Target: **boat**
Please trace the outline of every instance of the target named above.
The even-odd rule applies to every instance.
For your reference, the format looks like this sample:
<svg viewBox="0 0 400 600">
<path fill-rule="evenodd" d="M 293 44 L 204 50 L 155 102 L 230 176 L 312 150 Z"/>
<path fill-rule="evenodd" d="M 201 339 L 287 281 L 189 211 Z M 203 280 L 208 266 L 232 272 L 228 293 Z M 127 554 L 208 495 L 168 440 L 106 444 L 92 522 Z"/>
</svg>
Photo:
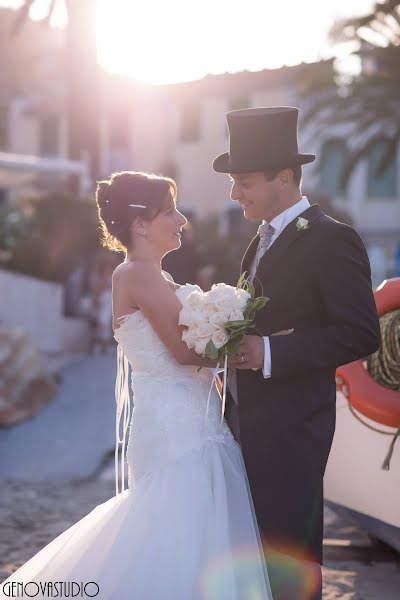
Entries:
<svg viewBox="0 0 400 600">
<path fill-rule="evenodd" d="M 325 474 L 324 485 L 324 492 L 326 504 L 338 513 L 349 518 L 367 532 L 371 538 L 400 552 L 400 391 L 382 385 L 367 371 L 367 360 L 359 360 L 336 369 L 337 395 L 336 429 L 332 447 Z M 378 315 L 382 317 L 400 309 L 400 277 L 386 280 L 374 291 Z"/>
</svg>

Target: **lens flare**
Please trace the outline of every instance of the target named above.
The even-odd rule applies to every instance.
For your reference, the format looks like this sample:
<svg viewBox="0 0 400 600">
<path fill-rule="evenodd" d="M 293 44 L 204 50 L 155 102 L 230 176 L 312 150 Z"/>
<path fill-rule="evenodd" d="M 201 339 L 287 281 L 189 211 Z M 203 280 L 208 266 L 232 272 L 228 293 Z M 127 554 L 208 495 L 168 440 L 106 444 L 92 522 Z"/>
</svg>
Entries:
<svg viewBox="0 0 400 600">
<path fill-rule="evenodd" d="M 260 589 L 260 579 L 263 580 L 263 567 L 259 551 L 252 548 L 240 548 L 235 554 L 224 557 L 208 567 L 203 577 L 202 584 L 204 600 L 221 600 L 235 598 L 239 598 L 245 600 L 265 600 L 265 589 Z M 234 581 L 235 591 L 229 588 Z"/>
<path fill-rule="evenodd" d="M 233 554 L 224 557 L 209 565 L 202 578 L 202 592 L 204 600 L 227 600 L 233 598 L 240 598 L 240 600 L 266 600 L 265 589 L 260 589 L 259 583 L 263 570 L 258 549 L 246 547 L 239 549 Z M 283 597 L 294 597 L 298 600 L 309 600 L 313 598 L 320 584 L 320 574 L 319 565 L 313 561 L 312 557 L 305 554 L 303 549 L 279 545 L 279 551 L 270 547 L 264 546 L 263 551 L 267 566 L 268 576 L 275 593 Z M 233 581 L 235 586 L 235 592 L 230 589 Z"/>
</svg>

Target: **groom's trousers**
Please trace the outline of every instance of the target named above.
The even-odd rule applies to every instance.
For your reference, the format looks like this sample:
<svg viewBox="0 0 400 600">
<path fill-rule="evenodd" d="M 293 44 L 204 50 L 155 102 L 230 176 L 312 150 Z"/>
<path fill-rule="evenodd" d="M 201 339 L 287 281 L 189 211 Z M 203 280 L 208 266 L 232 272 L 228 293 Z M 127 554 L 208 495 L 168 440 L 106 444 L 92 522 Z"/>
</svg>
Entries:
<svg viewBox="0 0 400 600">
<path fill-rule="evenodd" d="M 226 400 L 225 415 L 225 419 L 236 441 L 240 444 L 240 438 L 239 415 L 237 403 L 234 400 L 230 392 L 228 391 Z"/>
</svg>

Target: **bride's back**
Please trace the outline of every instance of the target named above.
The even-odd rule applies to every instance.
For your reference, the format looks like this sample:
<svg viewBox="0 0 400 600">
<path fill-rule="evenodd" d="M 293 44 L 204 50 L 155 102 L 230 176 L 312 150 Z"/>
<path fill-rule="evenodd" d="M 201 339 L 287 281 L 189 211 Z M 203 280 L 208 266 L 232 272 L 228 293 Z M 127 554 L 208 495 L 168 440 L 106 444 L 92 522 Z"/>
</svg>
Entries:
<svg viewBox="0 0 400 600">
<path fill-rule="evenodd" d="M 232 435 L 224 421 L 220 428 L 221 404 L 215 388 L 211 389 L 212 379 L 212 371 L 208 368 L 203 368 L 199 371 L 197 366 L 182 365 L 176 360 L 158 336 L 142 311 L 138 310 L 121 318 L 121 325 L 115 331 L 115 338 L 132 369 L 131 383 L 134 395 L 133 402 L 134 408 L 128 448 L 129 478 L 133 477 L 137 478 L 196 448 L 200 448 L 209 441 L 231 439 Z M 175 292 L 183 305 L 188 296 L 197 286 L 187 284 L 178 288 Z M 207 399 L 211 390 L 207 417 Z"/>
</svg>

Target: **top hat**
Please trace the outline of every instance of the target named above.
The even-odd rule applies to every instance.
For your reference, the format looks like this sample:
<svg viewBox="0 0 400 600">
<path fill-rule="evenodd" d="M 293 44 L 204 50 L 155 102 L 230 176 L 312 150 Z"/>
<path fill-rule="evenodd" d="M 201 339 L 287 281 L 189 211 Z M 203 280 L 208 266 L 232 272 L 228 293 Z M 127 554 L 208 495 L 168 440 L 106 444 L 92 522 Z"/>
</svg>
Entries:
<svg viewBox="0 0 400 600">
<path fill-rule="evenodd" d="M 226 114 L 230 138 L 230 151 L 216 157 L 213 162 L 213 169 L 218 172 L 235 174 L 280 169 L 312 162 L 315 158 L 315 154 L 302 154 L 298 152 L 297 133 L 298 107 L 281 107 L 254 108 L 231 111 Z"/>
</svg>

